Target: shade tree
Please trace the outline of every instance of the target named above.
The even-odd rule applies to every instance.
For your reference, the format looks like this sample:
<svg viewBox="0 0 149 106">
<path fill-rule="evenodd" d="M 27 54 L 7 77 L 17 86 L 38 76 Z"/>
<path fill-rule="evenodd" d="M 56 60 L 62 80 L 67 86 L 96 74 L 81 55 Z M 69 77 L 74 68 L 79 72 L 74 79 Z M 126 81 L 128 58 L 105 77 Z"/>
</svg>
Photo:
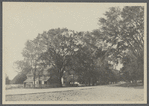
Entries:
<svg viewBox="0 0 149 106">
<path fill-rule="evenodd" d="M 131 69 L 134 65 L 132 64 L 126 67 L 126 65 L 124 65 L 125 69 L 128 71 L 129 69 L 133 71 L 133 75 L 137 77 L 139 74 L 137 73 L 142 73 L 141 76 L 143 76 L 143 60 L 144 54 L 143 56 L 144 46 L 144 7 L 138 6 L 126 6 L 122 9 L 117 7 L 112 7 L 104 14 L 105 16 L 105 18 L 100 18 L 99 21 L 100 31 L 106 43 L 107 42 L 109 45 L 108 50 L 109 50 L 108 54 L 108 58 L 109 56 L 113 62 L 118 63 L 120 59 L 121 63 L 124 63 L 124 58 L 127 57 L 131 58 L 131 60 L 134 60 L 135 58 L 134 64 L 136 64 L 137 69 Z M 129 53 L 133 54 L 130 56 L 126 56 L 126 54 L 130 54 Z"/>
</svg>

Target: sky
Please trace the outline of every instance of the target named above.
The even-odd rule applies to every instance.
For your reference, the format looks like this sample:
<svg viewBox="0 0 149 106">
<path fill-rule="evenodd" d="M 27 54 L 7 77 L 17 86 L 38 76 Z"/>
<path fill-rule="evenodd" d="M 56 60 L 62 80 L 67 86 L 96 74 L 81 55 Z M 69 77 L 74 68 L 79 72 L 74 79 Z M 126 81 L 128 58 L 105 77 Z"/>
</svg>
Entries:
<svg viewBox="0 0 149 106">
<path fill-rule="evenodd" d="M 3 72 L 7 74 L 11 80 L 12 79 L 13 79 L 17 73 L 13 67 L 13 63 L 18 60 L 22 60 L 23 58 L 21 54 L 22 51 L 25 46 L 25 42 L 28 40 L 31 40 L 35 38 L 39 33 L 43 33 L 43 31 L 47 31 L 52 28 L 67 28 L 71 30 L 80 31 L 91 31 L 99 28 L 98 23 L 99 18 L 103 17 L 104 15 L 103 14 L 110 8 L 108 7 L 117 6 L 123 7 L 124 4 L 108 3 L 104 4 L 98 3 L 39 3 L 25 2 L 3 2 Z"/>
</svg>

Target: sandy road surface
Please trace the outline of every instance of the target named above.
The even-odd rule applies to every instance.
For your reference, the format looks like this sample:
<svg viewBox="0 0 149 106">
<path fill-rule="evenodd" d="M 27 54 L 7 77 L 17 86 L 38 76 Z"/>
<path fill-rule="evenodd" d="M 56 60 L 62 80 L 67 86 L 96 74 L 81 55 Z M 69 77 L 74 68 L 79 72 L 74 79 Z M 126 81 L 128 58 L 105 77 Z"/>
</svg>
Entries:
<svg viewBox="0 0 149 106">
<path fill-rule="evenodd" d="M 33 93 L 31 94 L 40 93 L 50 92 L 63 91 L 75 90 L 84 89 L 93 88 L 96 86 L 91 86 L 93 87 L 89 86 L 87 87 L 69 87 L 55 88 L 45 88 L 37 89 L 39 88 L 34 89 L 24 88 L 18 89 L 20 88 L 16 89 L 10 89 L 6 90 L 6 95 L 15 95 L 24 94 L 28 94 Z"/>
<path fill-rule="evenodd" d="M 51 90 L 45 90 L 44 92 L 40 92 L 24 94 L 17 94 L 7 95 L 6 97 L 6 101 L 143 101 L 144 99 L 144 89 L 139 89 L 124 87 L 106 86 L 95 86 L 91 87 L 82 87 L 64 88 L 55 88 L 55 91 L 52 87 Z M 43 90 L 45 89 L 41 89 L 41 91 Z M 32 90 L 34 90 L 33 88 Z M 38 88 L 37 90 L 39 90 Z"/>
</svg>

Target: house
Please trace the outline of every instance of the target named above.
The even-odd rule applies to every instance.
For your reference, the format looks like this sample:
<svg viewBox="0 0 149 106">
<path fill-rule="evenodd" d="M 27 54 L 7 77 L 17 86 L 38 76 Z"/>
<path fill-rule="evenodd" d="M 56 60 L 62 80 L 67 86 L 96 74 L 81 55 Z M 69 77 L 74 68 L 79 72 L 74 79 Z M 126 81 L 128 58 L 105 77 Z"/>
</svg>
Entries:
<svg viewBox="0 0 149 106">
<path fill-rule="evenodd" d="M 78 77 L 77 73 L 76 75 L 74 71 L 67 71 L 69 72 L 64 72 L 63 79 L 62 84 L 63 82 L 63 86 L 71 86 L 71 84 L 76 84 L 73 82 L 77 82 L 78 81 Z"/>
<path fill-rule="evenodd" d="M 50 87 L 58 87 L 60 86 L 59 79 L 57 75 L 59 74 L 55 73 L 58 71 L 56 69 L 51 66 L 52 67 L 47 67 L 40 71 L 41 70 L 36 70 L 35 77 L 35 87 L 41 88 Z M 70 86 L 70 85 L 72 81 L 74 85 L 74 82 L 77 82 L 78 76 L 78 75 L 74 73 L 76 72 L 71 71 L 65 71 L 63 76 L 61 80 L 62 82 L 62 86 Z M 27 88 L 33 88 L 34 86 L 34 74 L 31 70 L 27 75 L 26 74 L 27 78 L 24 82 L 24 87 Z"/>
<path fill-rule="evenodd" d="M 49 70 L 51 69 L 52 70 L 51 68 L 46 69 L 48 68 L 44 69 L 43 71 L 39 71 L 37 70 L 35 74 L 31 71 L 28 73 L 27 74 L 27 78 L 24 82 L 24 87 L 26 88 L 30 88 L 34 87 L 34 75 L 35 77 L 35 87 L 43 88 L 44 87 L 58 87 L 59 85 L 58 80 L 57 82 L 56 78 L 54 78 L 56 79 L 52 78 L 56 76 L 52 75 L 52 77 Z"/>
<path fill-rule="evenodd" d="M 36 73 L 35 78 L 35 87 L 49 87 L 50 85 L 50 80 L 49 82 L 50 78 L 50 75 L 39 74 L 37 75 Z M 27 74 L 27 78 L 24 82 L 24 87 L 34 87 L 34 76 L 32 72 L 30 72 Z"/>
</svg>

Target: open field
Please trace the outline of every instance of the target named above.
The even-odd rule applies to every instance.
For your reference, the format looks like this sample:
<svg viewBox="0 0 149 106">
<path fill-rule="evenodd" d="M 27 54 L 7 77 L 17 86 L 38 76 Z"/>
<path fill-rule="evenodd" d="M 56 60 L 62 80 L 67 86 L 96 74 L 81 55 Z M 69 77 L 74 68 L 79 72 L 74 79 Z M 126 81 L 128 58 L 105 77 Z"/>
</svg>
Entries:
<svg viewBox="0 0 149 106">
<path fill-rule="evenodd" d="M 32 93 L 20 94 L 7 94 L 6 99 L 6 101 L 143 101 L 144 99 L 144 90 L 142 86 L 138 87 L 124 87 L 109 85 L 104 85 L 102 86 L 81 87 L 77 87 L 59 88 L 41 89 L 36 89 L 39 91 L 35 91 L 34 89 L 29 89 L 31 93 L 31 90 L 33 91 Z"/>
</svg>

